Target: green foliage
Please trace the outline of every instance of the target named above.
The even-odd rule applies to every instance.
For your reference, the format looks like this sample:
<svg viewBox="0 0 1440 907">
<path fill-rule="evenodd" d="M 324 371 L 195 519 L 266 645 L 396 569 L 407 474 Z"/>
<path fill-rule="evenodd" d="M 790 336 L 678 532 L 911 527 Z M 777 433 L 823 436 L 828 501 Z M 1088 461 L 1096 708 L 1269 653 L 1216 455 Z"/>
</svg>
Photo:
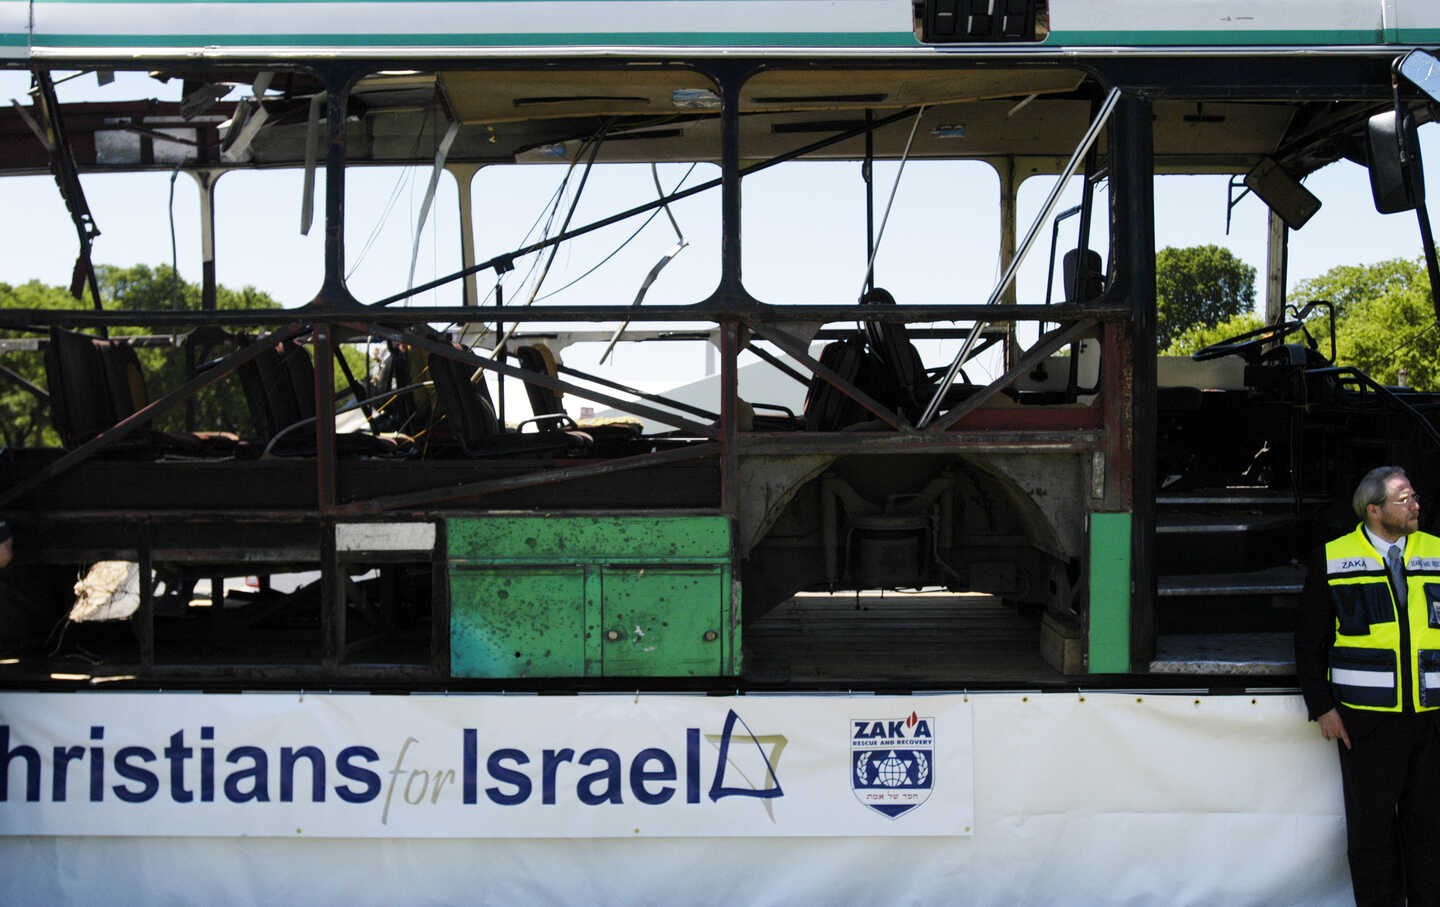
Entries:
<svg viewBox="0 0 1440 907">
<path fill-rule="evenodd" d="M 1428 287 L 1428 279 L 1423 261 L 1396 258 L 1368 265 L 1339 265 L 1317 277 L 1302 282 L 1289 294 L 1289 301 L 1298 307 L 1313 300 L 1325 300 L 1336 304 L 1337 319 L 1343 318 L 1355 304 L 1376 300 L 1394 290 L 1403 290 L 1417 286 Z"/>
<path fill-rule="evenodd" d="M 171 267 L 138 265 L 130 268 L 96 267 L 104 308 L 149 311 L 201 308 L 201 287 L 177 278 Z M 143 346 L 136 351 L 145 374 L 148 394 L 152 400 L 182 385 L 188 378 L 186 347 L 191 348 L 198 364 L 235 350 L 237 341 L 214 330 L 186 335 L 180 345 Z M 184 430 L 188 422 L 200 429 L 248 433 L 251 423 L 239 381 L 228 378 L 195 396 L 190 406 L 180 405 L 161 415 L 151 427 L 161 430 Z M 0 376 L 0 443 L 12 447 L 59 443 L 50 423 L 49 403 Z M 0 283 L 0 308 L 91 308 L 91 301 L 73 299 L 67 290 L 33 281 L 16 287 Z M 0 364 L 42 389 L 48 387 L 42 353 L 25 351 L 0 355 Z M 271 309 L 280 307 L 269 295 L 248 286 L 240 290 L 217 288 L 218 309 Z M 167 327 L 148 327 L 143 329 L 115 328 L 111 335 L 153 335 L 171 332 Z M 7 337 L 39 337 L 42 333 L 4 332 Z"/>
<path fill-rule="evenodd" d="M 24 388 L 0 373 L 0 444 L 8 448 L 58 443 L 58 439 L 50 427 L 49 402 Z M 0 283 L 0 308 L 83 308 L 89 305 L 72 297 L 65 289 L 44 285 L 34 280 L 18 286 Z M 0 366 L 42 390 L 47 388 L 42 352 L 37 351 L 20 351 L 0 354 Z M 0 338 L 35 338 L 37 334 L 12 331 L 0 331 Z"/>
<path fill-rule="evenodd" d="M 1157 312 L 1157 348 L 1167 349 L 1177 336 L 1195 327 L 1210 327 L 1252 310 L 1255 297 L 1255 269 L 1234 256 L 1228 249 L 1213 245 L 1180 248 L 1166 247 L 1156 254 Z"/>
<path fill-rule="evenodd" d="M 1424 265 L 1415 261 L 1393 260 L 1369 266 L 1335 268 L 1317 280 L 1339 299 L 1344 298 L 1344 315 L 1338 322 L 1338 362 L 1356 366 L 1383 384 L 1405 384 L 1422 391 L 1440 390 L 1440 334 Z M 1378 288 L 1375 296 L 1362 295 Z"/>
<path fill-rule="evenodd" d="M 1188 356 L 1205 347 L 1262 327 L 1265 321 L 1253 312 L 1244 312 L 1214 325 L 1200 325 L 1188 328 L 1174 337 L 1169 345 L 1161 351 L 1161 355 L 1174 356 Z"/>
</svg>

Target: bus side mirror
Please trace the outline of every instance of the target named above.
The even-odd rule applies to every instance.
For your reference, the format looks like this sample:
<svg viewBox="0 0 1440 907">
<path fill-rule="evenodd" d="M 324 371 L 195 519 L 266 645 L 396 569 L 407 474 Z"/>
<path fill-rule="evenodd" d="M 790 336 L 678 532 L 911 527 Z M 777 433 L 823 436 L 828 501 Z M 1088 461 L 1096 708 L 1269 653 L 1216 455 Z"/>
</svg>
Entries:
<svg viewBox="0 0 1440 907">
<path fill-rule="evenodd" d="M 1414 209 L 1424 202 L 1424 182 L 1417 128 L 1413 117 L 1403 107 L 1399 110 L 1387 111 L 1370 117 L 1368 124 L 1369 173 L 1374 203 L 1377 211 L 1383 214 L 1395 213 Z M 1402 140 L 1405 152 L 1402 159 L 1401 146 Z"/>
<path fill-rule="evenodd" d="M 1430 53 L 1420 49 L 1415 49 L 1402 58 L 1397 66 L 1399 73 L 1435 100 L 1440 102 L 1440 60 Z"/>
</svg>

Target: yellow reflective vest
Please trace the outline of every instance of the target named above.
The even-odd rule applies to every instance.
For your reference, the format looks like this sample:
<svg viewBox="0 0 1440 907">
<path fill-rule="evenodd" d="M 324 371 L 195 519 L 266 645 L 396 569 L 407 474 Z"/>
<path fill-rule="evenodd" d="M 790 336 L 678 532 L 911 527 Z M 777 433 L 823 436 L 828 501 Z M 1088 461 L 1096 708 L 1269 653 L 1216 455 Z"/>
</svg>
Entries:
<svg viewBox="0 0 1440 907">
<path fill-rule="evenodd" d="M 1338 700 L 1351 708 L 1393 712 L 1440 709 L 1440 538 L 1419 531 L 1408 535 L 1403 553 L 1408 604 L 1402 613 L 1397 606 L 1383 555 L 1372 546 L 1363 526 L 1325 545 L 1328 589 L 1336 620 L 1335 640 L 1330 655 L 1330 680 Z M 1398 693 L 1406 690 L 1403 701 Z"/>
</svg>

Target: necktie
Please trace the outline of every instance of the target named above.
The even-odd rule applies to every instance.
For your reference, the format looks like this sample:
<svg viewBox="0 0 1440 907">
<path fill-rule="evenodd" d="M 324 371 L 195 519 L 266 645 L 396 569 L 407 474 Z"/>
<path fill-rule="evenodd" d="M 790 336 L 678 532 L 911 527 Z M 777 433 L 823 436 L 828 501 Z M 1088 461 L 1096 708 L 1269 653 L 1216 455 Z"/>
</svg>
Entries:
<svg viewBox="0 0 1440 907">
<path fill-rule="evenodd" d="M 1400 607 L 1405 607 L 1407 603 L 1407 589 L 1404 575 L 1401 548 L 1397 545 L 1392 545 L 1388 551 L 1386 559 L 1393 587 L 1396 593 L 1397 600 Z"/>
</svg>

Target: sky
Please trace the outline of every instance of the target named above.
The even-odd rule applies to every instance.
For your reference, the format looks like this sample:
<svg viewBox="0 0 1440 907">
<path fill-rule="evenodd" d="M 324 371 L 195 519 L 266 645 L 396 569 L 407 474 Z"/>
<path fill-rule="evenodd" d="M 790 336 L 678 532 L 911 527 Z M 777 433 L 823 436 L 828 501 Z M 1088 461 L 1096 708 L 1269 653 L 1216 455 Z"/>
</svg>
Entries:
<svg viewBox="0 0 1440 907">
<path fill-rule="evenodd" d="M 865 274 L 864 197 L 858 163 L 788 164 L 745 178 L 742 198 L 745 284 L 756 297 L 774 303 L 844 303 L 857 298 Z M 999 275 L 998 179 L 984 163 L 908 162 L 896 188 L 897 162 L 876 164 L 876 198 L 882 211 L 893 186 L 896 192 L 876 261 L 876 280 L 903 303 L 983 303 Z M 222 285 L 263 289 L 289 307 L 314 297 L 322 277 L 323 184 L 317 189 L 315 225 L 305 237 L 299 233 L 301 176 L 298 172 L 238 171 L 224 175 L 217 188 L 217 273 Z M 122 266 L 170 264 L 172 211 L 179 271 L 188 280 L 199 282 L 198 188 L 185 174 L 148 173 L 84 175 L 81 182 L 101 234 L 94 244 L 95 262 Z M 1319 214 L 1291 236 L 1289 287 L 1340 264 L 1358 264 L 1421 254 L 1415 214 L 1377 215 L 1364 169 L 1343 160 L 1307 177 L 1306 186 L 1324 202 Z M 347 282 L 356 297 L 367 302 L 404 289 L 429 168 L 351 168 L 346 181 Z M 633 300 L 646 274 L 678 241 L 670 222 L 662 213 L 592 275 L 561 289 L 617 249 L 642 223 L 635 218 L 566 245 L 555 257 L 538 295 L 549 302 L 623 304 Z M 1226 176 L 1161 177 L 1156 180 L 1156 247 L 1223 244 L 1257 270 L 1257 299 L 1263 307 L 1267 213 L 1253 194 L 1236 205 L 1226 234 Z M 1 224 L 0 282 L 67 284 L 77 249 L 73 228 L 52 178 L 9 178 L 1 184 L 9 216 Z M 481 258 L 522 245 L 564 175 L 559 164 L 484 167 L 474 180 L 477 255 Z M 714 189 L 672 205 L 671 212 L 687 243 L 649 289 L 646 304 L 686 304 L 708 296 L 719 275 L 719 195 Z M 657 197 L 651 170 L 646 165 L 606 165 L 592 173 L 573 218 L 577 225 Z M 459 269 L 458 206 L 454 178 L 444 173 L 418 251 L 415 282 L 420 283 Z M 654 389 L 704 376 L 708 359 L 698 344 L 668 344 L 665 356 L 621 347 L 614 362 L 619 379 Z M 1020 302 L 1043 302 L 1050 232 L 1047 224 L 1019 276 Z M 123 77 L 106 87 L 87 74 L 59 86 L 62 101 L 132 96 L 137 83 Z M 663 164 L 656 175 L 667 190 L 717 177 L 715 165 Z M 1054 184 L 1052 177 L 1035 177 L 1021 187 L 1019 221 L 1022 236 Z M 1421 127 L 1428 184 L 1440 188 L 1440 124 Z M 528 299 L 535 277 L 524 261 L 504 284 L 508 304 Z M 28 72 L 0 72 L 0 101 L 27 98 Z M 460 291 L 454 285 L 418 296 L 411 305 L 458 305 Z M 592 368 L 601 346 L 589 343 L 565 351 L 568 364 Z M 949 359 L 948 347 L 919 345 L 928 364 Z M 1078 179 L 1066 190 L 1061 209 L 1078 200 Z M 481 296 L 488 294 L 494 275 L 481 275 Z M 1103 217 L 1093 243 L 1103 248 Z"/>
</svg>

